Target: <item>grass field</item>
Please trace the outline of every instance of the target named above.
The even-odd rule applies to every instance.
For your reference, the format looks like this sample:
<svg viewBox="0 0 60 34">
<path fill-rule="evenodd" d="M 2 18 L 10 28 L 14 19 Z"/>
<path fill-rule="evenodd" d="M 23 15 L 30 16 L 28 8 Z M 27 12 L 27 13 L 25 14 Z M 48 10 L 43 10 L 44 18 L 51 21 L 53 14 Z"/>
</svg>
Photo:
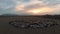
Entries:
<svg viewBox="0 0 60 34">
<path fill-rule="evenodd" d="M 60 34 L 60 24 L 60 20 L 54 19 L 45 18 L 37 17 L 0 17 L 0 34 Z M 48 28 L 40 29 L 24 29 L 16 28 L 10 25 L 9 24 L 10 21 L 15 21 L 16 20 L 24 20 L 25 22 L 28 21 L 30 23 L 32 23 L 36 21 L 40 21 L 44 22 L 45 20 L 49 20 L 53 21 L 53 20 L 57 22 L 58 24 L 59 22 L 59 25 L 57 26 L 52 27 Z"/>
</svg>

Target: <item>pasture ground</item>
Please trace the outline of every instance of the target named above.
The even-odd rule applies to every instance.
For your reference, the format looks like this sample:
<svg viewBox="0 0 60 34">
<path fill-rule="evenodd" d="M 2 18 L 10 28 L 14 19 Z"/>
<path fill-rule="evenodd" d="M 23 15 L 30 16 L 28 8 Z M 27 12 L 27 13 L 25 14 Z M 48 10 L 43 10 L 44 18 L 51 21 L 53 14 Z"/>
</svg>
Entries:
<svg viewBox="0 0 60 34">
<path fill-rule="evenodd" d="M 60 20 L 52 19 L 50 20 L 55 20 L 58 24 L 59 22 L 59 25 L 57 26 L 51 27 L 51 28 L 39 29 L 24 29 L 16 28 L 10 25 L 9 26 L 9 21 L 20 20 L 24 19 L 25 21 L 29 21 L 30 19 L 30 23 L 32 20 L 32 22 L 40 20 L 44 22 L 44 20 L 48 19 L 47 18 L 35 17 L 0 17 L 0 34 L 60 34 L 60 26 Z"/>
</svg>

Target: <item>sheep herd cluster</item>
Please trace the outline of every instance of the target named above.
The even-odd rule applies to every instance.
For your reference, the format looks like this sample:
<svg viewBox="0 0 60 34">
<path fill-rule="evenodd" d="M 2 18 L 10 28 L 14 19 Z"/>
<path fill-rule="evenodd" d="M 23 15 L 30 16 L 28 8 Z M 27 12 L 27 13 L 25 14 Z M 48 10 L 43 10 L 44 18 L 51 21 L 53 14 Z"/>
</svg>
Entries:
<svg viewBox="0 0 60 34">
<path fill-rule="evenodd" d="M 17 28 L 48 28 L 53 26 L 60 25 L 57 23 L 52 23 L 54 22 L 51 23 L 47 23 L 49 22 L 45 23 L 40 22 L 38 23 L 25 23 L 13 21 L 10 21 L 9 24 Z"/>
</svg>

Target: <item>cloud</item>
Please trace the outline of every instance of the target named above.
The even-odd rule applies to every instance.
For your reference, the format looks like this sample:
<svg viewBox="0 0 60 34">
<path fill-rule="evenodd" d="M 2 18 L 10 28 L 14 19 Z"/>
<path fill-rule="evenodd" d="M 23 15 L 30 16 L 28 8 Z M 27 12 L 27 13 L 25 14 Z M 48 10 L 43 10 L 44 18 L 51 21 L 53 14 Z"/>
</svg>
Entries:
<svg viewBox="0 0 60 34">
<path fill-rule="evenodd" d="M 54 0 L 56 1 L 52 0 L 48 0 L 50 1 L 46 0 L 45 1 L 43 0 L 30 0 L 29 2 L 25 3 L 22 2 L 17 4 L 14 9 L 15 9 L 18 14 L 19 12 L 22 13 L 20 12 L 25 13 L 23 12 L 28 13 L 29 10 L 36 9 L 36 8 L 40 10 L 44 9 L 43 10 L 42 12 L 44 12 L 39 14 L 47 14 L 47 13 L 51 14 L 55 14 L 59 13 L 60 9 L 59 7 L 60 3 L 59 0 Z M 45 9 L 45 13 L 44 11 Z M 54 2 L 53 3 L 53 1 L 54 1 Z M 46 11 L 47 11 L 47 12 L 46 13 Z"/>
<path fill-rule="evenodd" d="M 0 8 L 3 10 L 5 10 L 13 7 L 15 4 L 12 0 L 0 0 Z"/>
<path fill-rule="evenodd" d="M 40 10 L 42 11 L 38 14 L 60 14 L 60 0 L 0 0 L 0 9 L 2 9 L 2 11 L 0 12 L 5 13 L 4 11 L 7 11 L 7 13 L 14 13 L 17 14 L 15 13 L 22 15 L 26 14 L 26 15 L 30 13 L 27 13 L 31 10 Z M 11 12 L 9 11 L 8 10 L 11 10 Z M 11 8 L 12 9 L 10 9 L 10 8 Z"/>
<path fill-rule="evenodd" d="M 43 1 L 31 0 L 29 1 L 31 2 L 24 3 L 20 4 L 22 3 L 18 3 L 15 7 L 15 9 L 14 7 L 15 11 L 18 11 L 16 12 L 20 11 L 21 14 L 21 10 L 22 11 L 27 13 L 27 9 L 28 10 L 35 8 L 42 7 L 46 5 L 48 3 L 44 3 Z"/>
<path fill-rule="evenodd" d="M 15 13 L 15 11 L 13 11 L 13 9 L 16 3 L 12 0 L 0 0 L 0 14 L 8 14 Z"/>
</svg>

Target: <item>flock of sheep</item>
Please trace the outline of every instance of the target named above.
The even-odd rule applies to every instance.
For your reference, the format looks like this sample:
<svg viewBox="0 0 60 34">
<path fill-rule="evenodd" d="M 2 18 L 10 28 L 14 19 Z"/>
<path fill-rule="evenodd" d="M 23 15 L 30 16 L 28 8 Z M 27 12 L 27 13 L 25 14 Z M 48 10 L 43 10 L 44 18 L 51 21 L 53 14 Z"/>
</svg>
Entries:
<svg viewBox="0 0 60 34">
<path fill-rule="evenodd" d="M 50 22 L 48 19 L 46 23 L 41 23 L 45 21 L 40 22 L 42 21 L 38 21 L 34 23 L 26 23 L 13 21 L 10 21 L 9 24 L 17 28 L 36 28 L 34 29 L 41 28 L 46 28 L 58 25 L 60 25 L 54 21 L 51 20 Z M 38 23 L 37 24 L 37 22 L 38 22 Z"/>
</svg>

